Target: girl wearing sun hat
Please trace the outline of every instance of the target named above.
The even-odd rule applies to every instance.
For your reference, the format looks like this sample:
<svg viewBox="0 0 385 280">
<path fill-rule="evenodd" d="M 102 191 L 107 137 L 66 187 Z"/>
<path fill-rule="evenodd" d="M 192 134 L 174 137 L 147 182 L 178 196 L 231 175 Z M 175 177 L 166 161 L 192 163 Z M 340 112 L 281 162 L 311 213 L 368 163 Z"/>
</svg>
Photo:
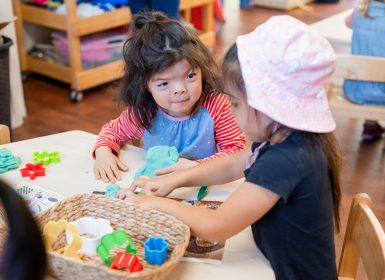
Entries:
<svg viewBox="0 0 385 280">
<path fill-rule="evenodd" d="M 340 197 L 339 174 L 339 154 L 332 132 L 336 126 L 330 111 L 324 89 L 326 83 L 334 70 L 335 54 L 327 41 L 301 22 L 289 16 L 273 17 L 249 34 L 239 36 L 225 57 L 222 68 L 225 84 L 233 106 L 233 111 L 238 125 L 253 143 L 252 150 L 240 152 L 234 155 L 214 160 L 186 170 L 151 179 L 141 178 L 135 181 L 128 190 L 121 191 L 118 196 L 173 215 L 189 225 L 195 235 L 213 241 L 222 241 L 251 225 L 255 242 L 271 264 L 277 279 L 337 279 L 333 230 L 339 231 L 339 211 Z M 173 189 L 184 186 L 216 185 L 244 177 L 245 181 L 216 211 L 183 205 L 172 200 L 158 197 L 168 195 Z M 134 195 L 133 191 L 141 186 L 147 195 Z"/>
</svg>

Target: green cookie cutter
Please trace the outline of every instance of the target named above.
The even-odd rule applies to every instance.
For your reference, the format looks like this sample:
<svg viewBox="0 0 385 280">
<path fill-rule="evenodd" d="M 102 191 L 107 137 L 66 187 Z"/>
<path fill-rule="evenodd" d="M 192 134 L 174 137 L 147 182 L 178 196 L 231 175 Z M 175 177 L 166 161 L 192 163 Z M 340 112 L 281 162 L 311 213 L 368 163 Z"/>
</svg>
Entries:
<svg viewBox="0 0 385 280">
<path fill-rule="evenodd" d="M 60 162 L 60 153 L 58 152 L 50 152 L 45 151 L 41 152 L 34 152 L 32 156 L 33 160 L 32 160 L 34 164 L 38 164 L 41 163 L 44 165 L 48 165 L 51 163 L 56 163 Z"/>
<path fill-rule="evenodd" d="M 137 254 L 137 250 L 134 243 L 132 239 L 125 231 L 121 230 L 117 230 L 109 234 L 104 235 L 101 239 L 100 243 L 97 248 L 97 252 L 103 261 L 107 266 L 110 266 L 112 262 L 116 255 L 111 256 L 110 252 L 112 248 L 122 247 L 126 247 L 124 252 L 128 253 Z"/>
</svg>

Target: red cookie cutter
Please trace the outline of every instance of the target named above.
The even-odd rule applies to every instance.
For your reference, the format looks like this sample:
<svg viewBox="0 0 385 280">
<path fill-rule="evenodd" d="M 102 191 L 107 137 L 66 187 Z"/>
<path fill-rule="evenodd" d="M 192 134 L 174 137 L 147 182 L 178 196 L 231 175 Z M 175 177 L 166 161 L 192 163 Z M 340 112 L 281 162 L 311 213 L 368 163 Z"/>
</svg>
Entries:
<svg viewBox="0 0 385 280">
<path fill-rule="evenodd" d="M 45 176 L 45 170 L 46 170 L 43 166 L 43 164 L 35 164 L 28 163 L 25 167 L 26 168 L 20 169 L 21 175 L 23 177 L 30 177 L 31 180 L 33 180 L 38 176 Z"/>
</svg>

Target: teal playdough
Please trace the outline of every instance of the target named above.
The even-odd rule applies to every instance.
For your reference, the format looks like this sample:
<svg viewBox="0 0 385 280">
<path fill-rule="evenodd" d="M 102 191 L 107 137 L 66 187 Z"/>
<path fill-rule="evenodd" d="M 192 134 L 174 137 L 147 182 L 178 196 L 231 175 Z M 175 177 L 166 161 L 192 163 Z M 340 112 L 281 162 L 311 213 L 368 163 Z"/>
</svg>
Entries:
<svg viewBox="0 0 385 280">
<path fill-rule="evenodd" d="M 115 197 L 117 193 L 121 188 L 118 184 L 109 184 L 111 185 L 107 185 L 106 188 L 105 196 L 108 197 Z"/>
<path fill-rule="evenodd" d="M 135 173 L 134 179 L 135 179 L 141 176 L 155 177 L 155 171 L 160 169 L 165 168 L 177 162 L 179 158 L 179 154 L 176 147 L 162 146 L 154 146 L 147 151 L 146 159 L 146 163 Z"/>
<path fill-rule="evenodd" d="M 4 173 L 9 170 L 17 168 L 20 165 L 21 161 L 20 157 L 14 157 L 14 156 L 10 150 L 6 148 L 2 148 L 1 150 L 0 148 L 0 174 Z"/>
</svg>

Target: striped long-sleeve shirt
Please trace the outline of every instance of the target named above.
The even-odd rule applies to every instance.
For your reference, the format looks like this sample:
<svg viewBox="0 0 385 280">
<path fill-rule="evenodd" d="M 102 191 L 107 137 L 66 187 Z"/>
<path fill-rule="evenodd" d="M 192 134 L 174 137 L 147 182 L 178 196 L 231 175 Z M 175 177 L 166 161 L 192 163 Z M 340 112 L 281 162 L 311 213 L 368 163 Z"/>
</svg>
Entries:
<svg viewBox="0 0 385 280">
<path fill-rule="evenodd" d="M 146 150 L 151 147 L 159 145 L 166 146 L 175 146 L 182 157 L 202 162 L 214 158 L 233 154 L 245 148 L 246 142 L 245 137 L 235 122 L 234 116 L 231 113 L 231 104 L 227 97 L 222 94 L 217 94 L 205 99 L 201 106 L 194 115 L 181 118 L 170 117 L 159 108 L 149 130 L 140 127 L 139 123 L 132 111 L 128 108 L 116 119 L 109 122 L 103 126 L 96 143 L 94 147 L 94 152 L 98 147 L 107 146 L 111 148 L 115 154 L 119 154 L 120 147 L 128 141 L 135 139 L 142 138 Z"/>
</svg>

